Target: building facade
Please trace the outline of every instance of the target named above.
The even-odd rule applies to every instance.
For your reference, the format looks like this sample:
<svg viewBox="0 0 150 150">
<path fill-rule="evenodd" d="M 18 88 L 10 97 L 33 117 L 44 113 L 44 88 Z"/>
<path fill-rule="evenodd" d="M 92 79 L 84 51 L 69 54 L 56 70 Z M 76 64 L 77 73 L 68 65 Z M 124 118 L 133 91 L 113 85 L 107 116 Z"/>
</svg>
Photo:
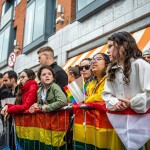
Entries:
<svg viewBox="0 0 150 150">
<path fill-rule="evenodd" d="M 0 72 L 4 72 L 11 69 L 8 65 L 8 57 L 11 52 L 15 51 L 17 56 L 15 64 L 13 68 L 18 73 L 26 68 L 31 68 L 36 71 L 39 66 L 37 51 L 40 47 L 49 46 L 54 49 L 55 59 L 60 66 L 64 66 L 64 70 L 70 65 L 74 65 L 78 61 L 85 57 L 89 57 L 91 53 L 100 51 L 105 52 L 107 51 L 107 45 L 106 45 L 108 36 L 115 32 L 122 31 L 127 31 L 134 35 L 141 49 L 144 50 L 150 47 L 150 0 L 102 0 L 104 1 L 96 0 L 0 0 L 0 67 Z"/>
</svg>

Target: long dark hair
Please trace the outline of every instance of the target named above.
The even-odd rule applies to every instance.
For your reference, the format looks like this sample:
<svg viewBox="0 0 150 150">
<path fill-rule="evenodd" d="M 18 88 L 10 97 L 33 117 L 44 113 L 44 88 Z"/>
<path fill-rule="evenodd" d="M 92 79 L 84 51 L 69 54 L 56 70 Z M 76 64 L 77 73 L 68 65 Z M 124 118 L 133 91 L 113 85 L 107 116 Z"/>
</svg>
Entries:
<svg viewBox="0 0 150 150">
<path fill-rule="evenodd" d="M 112 69 L 112 67 L 118 64 L 119 60 L 123 59 L 123 65 L 124 69 L 123 71 L 124 77 L 123 79 L 126 84 L 128 84 L 130 81 L 129 77 L 131 73 L 131 64 L 130 59 L 133 58 L 135 59 L 142 58 L 142 53 L 139 49 L 134 38 L 127 32 L 119 32 L 111 35 L 108 39 L 108 40 L 113 41 L 114 47 L 117 52 L 117 54 L 114 59 L 115 61 L 112 63 L 111 64 L 108 70 L 108 80 L 110 81 L 114 81 L 115 77 L 115 74 L 116 70 L 114 69 Z M 121 53 L 122 55 L 124 57 L 121 57 Z"/>
<path fill-rule="evenodd" d="M 20 104 L 21 106 L 22 102 L 22 92 L 21 88 L 22 84 L 21 83 L 18 85 L 18 89 L 16 99 L 15 104 Z M 27 75 L 29 79 L 30 80 L 34 80 L 36 76 L 34 72 L 35 71 L 33 71 L 30 69 L 24 69 L 20 74 L 23 72 L 25 72 Z"/>
</svg>

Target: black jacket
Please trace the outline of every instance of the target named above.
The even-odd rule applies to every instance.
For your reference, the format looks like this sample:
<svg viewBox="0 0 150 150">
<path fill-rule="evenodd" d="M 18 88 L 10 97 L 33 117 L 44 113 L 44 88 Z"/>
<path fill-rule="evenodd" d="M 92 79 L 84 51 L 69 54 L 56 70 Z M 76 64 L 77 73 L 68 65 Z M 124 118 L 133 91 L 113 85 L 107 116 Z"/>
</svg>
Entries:
<svg viewBox="0 0 150 150">
<path fill-rule="evenodd" d="M 1 100 L 6 99 L 4 98 L 9 98 L 16 97 L 18 87 L 15 88 L 15 91 L 13 95 L 11 89 L 7 88 L 4 84 L 0 89 L 0 108 L 1 106 Z"/>
<path fill-rule="evenodd" d="M 11 90 L 4 85 L 0 88 L 0 100 L 4 100 L 3 99 L 12 97 L 12 93 Z"/>
<path fill-rule="evenodd" d="M 53 71 L 54 71 L 55 77 L 55 83 L 59 85 L 64 92 L 66 94 L 63 87 L 65 87 L 68 83 L 68 77 L 65 71 L 59 66 L 58 66 L 56 62 L 54 62 L 54 63 L 50 65 Z"/>
</svg>

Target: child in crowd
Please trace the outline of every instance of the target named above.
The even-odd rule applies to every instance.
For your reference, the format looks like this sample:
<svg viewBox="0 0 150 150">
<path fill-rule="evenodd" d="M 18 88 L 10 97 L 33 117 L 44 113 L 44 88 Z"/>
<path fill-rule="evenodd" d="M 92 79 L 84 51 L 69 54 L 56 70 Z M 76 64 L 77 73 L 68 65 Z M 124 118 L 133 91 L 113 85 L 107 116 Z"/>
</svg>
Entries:
<svg viewBox="0 0 150 150">
<path fill-rule="evenodd" d="M 67 99 L 64 93 L 60 87 L 60 86 L 55 83 L 54 80 L 54 73 L 50 66 L 42 66 L 39 70 L 38 74 L 37 74 L 39 79 L 41 83 L 41 87 L 38 90 L 38 103 L 33 104 L 29 110 L 30 113 L 33 113 L 35 109 L 36 108 L 38 108 L 42 110 L 40 111 L 47 112 L 53 111 L 57 110 L 62 107 L 66 105 L 67 105 Z"/>
<path fill-rule="evenodd" d="M 150 66 L 146 61 L 142 59 L 142 53 L 139 49 L 134 38 L 127 32 L 119 32 L 111 35 L 108 39 L 108 54 L 110 58 L 111 64 L 108 69 L 107 79 L 105 85 L 104 91 L 102 95 L 103 99 L 105 100 L 107 109 L 111 110 L 112 111 L 121 111 L 126 109 L 130 107 L 132 109 L 138 113 L 143 113 L 147 111 L 150 107 L 150 84 L 149 80 L 150 70 Z"/>
<path fill-rule="evenodd" d="M 30 108 L 30 106 L 34 104 L 37 100 L 37 93 L 38 87 L 36 81 L 34 80 L 35 78 L 35 73 L 30 69 L 27 69 L 23 70 L 20 74 L 20 84 L 18 86 L 18 90 L 15 103 L 14 105 L 12 104 L 6 104 L 3 109 L 2 108 L 1 114 L 6 117 L 9 114 L 22 113 L 26 110 Z"/>
<path fill-rule="evenodd" d="M 87 87 L 87 94 L 88 96 L 85 102 L 104 101 L 102 99 L 102 93 L 104 89 L 104 85 L 106 77 L 106 70 L 108 65 L 110 61 L 108 55 L 103 53 L 98 53 L 94 55 L 92 60 L 91 61 L 91 69 L 93 73 L 96 78 L 97 79 L 93 80 L 90 82 L 89 83 Z"/>
</svg>

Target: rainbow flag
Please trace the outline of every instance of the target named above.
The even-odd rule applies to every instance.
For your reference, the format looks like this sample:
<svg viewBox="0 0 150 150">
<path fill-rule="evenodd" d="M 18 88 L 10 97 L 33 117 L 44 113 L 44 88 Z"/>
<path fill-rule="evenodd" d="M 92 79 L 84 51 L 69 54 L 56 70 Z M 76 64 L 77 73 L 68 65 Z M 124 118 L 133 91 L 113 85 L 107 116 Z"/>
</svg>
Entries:
<svg viewBox="0 0 150 150">
<path fill-rule="evenodd" d="M 83 75 L 82 76 L 83 88 L 84 101 L 86 99 L 87 95 L 86 86 Z"/>
<path fill-rule="evenodd" d="M 75 100 L 68 87 L 69 86 L 65 86 L 64 89 L 70 99 L 73 104 L 73 105 L 77 105 L 76 101 Z"/>
<path fill-rule="evenodd" d="M 17 149 L 28 150 L 33 150 L 40 149 L 47 150 L 54 149 L 52 150 L 59 149 L 65 149 L 65 145 L 64 138 L 68 129 L 69 119 L 69 112 L 67 111 L 62 111 L 58 112 L 45 113 L 25 114 L 18 114 L 14 116 L 15 120 L 16 130 L 16 137 L 18 145 L 17 147 L 20 147 Z"/>
<path fill-rule="evenodd" d="M 107 117 L 107 115 L 104 108 L 99 109 L 101 110 L 96 109 L 98 110 L 79 109 L 75 115 L 73 131 L 73 138 L 75 150 L 76 149 L 77 149 L 95 150 L 95 149 L 99 150 L 103 149 L 103 150 L 107 149 L 114 150 L 120 150 L 122 149 L 122 145 L 121 141 L 118 136 L 116 132 L 109 121 Z M 98 107 L 98 104 L 96 104 L 97 106 L 95 107 Z"/>
<path fill-rule="evenodd" d="M 64 89 L 66 92 L 68 96 L 74 105 L 76 105 L 82 102 L 86 99 L 86 94 L 87 96 L 86 92 L 86 88 L 83 77 L 82 76 L 78 78 L 77 79 L 66 86 L 65 85 Z"/>
<path fill-rule="evenodd" d="M 106 109 L 105 102 L 90 102 L 85 104 L 97 110 L 95 111 L 101 111 L 98 113 L 104 114 L 103 117 L 103 118 L 98 116 L 95 118 L 101 118 L 105 120 L 107 118 L 108 121 L 108 118 L 113 128 L 116 132 L 118 136 L 126 148 L 126 149 L 131 150 L 135 150 L 139 149 L 145 144 L 146 149 L 150 149 L 150 126 L 150 108 L 146 113 L 140 114 L 139 114 L 135 112 L 131 109 L 129 108 L 123 111 L 110 111 Z M 117 149 L 115 145 L 116 144 L 115 141 L 112 141 L 112 142 L 111 150 L 113 150 Z M 110 126 L 109 128 L 109 124 L 107 127 L 107 131 L 108 133 Z M 108 143 L 111 143 L 111 141 L 110 139 Z M 91 120 L 89 116 L 87 118 Z M 106 125 L 106 120 L 105 123 Z M 107 117 L 106 115 L 107 113 Z"/>
</svg>

